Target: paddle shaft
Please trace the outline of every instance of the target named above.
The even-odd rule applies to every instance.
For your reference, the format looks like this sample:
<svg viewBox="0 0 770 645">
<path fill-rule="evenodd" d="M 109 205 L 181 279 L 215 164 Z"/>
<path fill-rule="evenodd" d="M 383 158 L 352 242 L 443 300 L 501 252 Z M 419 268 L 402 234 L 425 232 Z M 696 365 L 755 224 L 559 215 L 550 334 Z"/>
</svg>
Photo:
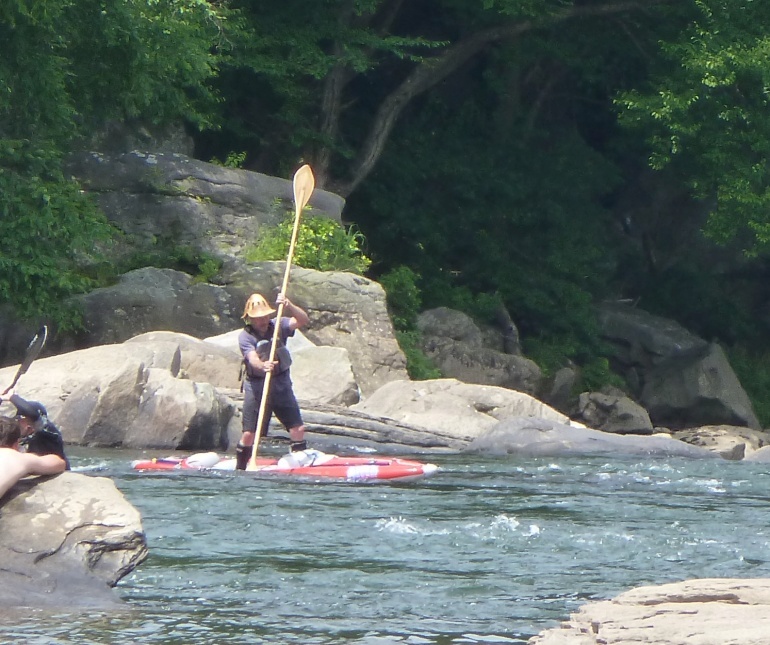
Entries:
<svg viewBox="0 0 770 645">
<path fill-rule="evenodd" d="M 291 239 L 280 293 L 285 296 L 289 280 L 292 260 L 298 235 L 301 212 L 309 200 L 314 188 L 314 177 L 312 171 L 308 165 L 304 165 L 294 174 L 293 187 L 295 207 L 295 216 Z M 252 470 L 258 469 L 256 462 L 262 426 L 264 422 L 272 374 L 272 370 L 266 372 L 262 391 L 252 452 L 247 469 Z M 280 332 L 284 306 L 283 299 L 278 306 L 268 361 L 274 362 Z"/>
</svg>

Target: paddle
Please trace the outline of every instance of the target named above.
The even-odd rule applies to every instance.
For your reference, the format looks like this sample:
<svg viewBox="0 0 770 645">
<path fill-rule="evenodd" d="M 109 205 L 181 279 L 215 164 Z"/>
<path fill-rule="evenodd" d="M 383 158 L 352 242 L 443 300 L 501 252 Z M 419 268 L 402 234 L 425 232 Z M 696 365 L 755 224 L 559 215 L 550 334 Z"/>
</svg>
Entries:
<svg viewBox="0 0 770 645">
<path fill-rule="evenodd" d="M 0 395 L 0 401 L 8 392 L 12 390 L 22 375 L 27 372 L 33 361 L 38 357 L 46 342 L 47 338 L 47 326 L 43 325 L 32 339 L 27 348 L 24 359 L 18 369 L 12 382 Z"/>
<path fill-rule="evenodd" d="M 295 209 L 295 219 L 280 293 L 285 295 L 288 285 L 292 260 L 299 228 L 301 213 L 311 196 L 315 186 L 315 180 L 310 166 L 306 164 L 297 170 L 293 179 L 293 190 Z M 256 435 L 251 457 L 245 470 L 257 470 L 257 456 L 260 437 L 260 432 L 264 419 L 269 389 L 272 375 L 272 371 L 268 371 L 265 376 L 256 428 Z M 278 307 L 271 346 L 268 361 L 274 362 L 280 330 L 280 321 L 283 314 L 284 305 L 283 300 Z"/>
</svg>

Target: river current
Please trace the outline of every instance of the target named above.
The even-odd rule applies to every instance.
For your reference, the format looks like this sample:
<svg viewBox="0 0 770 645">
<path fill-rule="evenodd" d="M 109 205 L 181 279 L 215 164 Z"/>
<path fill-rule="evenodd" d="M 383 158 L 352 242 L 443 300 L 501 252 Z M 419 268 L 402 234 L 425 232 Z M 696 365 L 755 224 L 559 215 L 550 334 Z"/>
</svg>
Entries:
<svg viewBox="0 0 770 645">
<path fill-rule="evenodd" d="M 542 629 L 554 627 L 585 602 L 609 598 L 631 587 L 705 577 L 770 577 L 770 466 L 718 460 L 587 458 L 498 458 L 443 454 L 418 457 L 442 467 L 433 477 L 409 484 L 371 484 L 308 481 L 230 473 L 135 473 L 129 466 L 136 453 L 80 450 L 72 453 L 73 470 L 110 478 L 142 514 L 150 557 L 116 587 L 127 608 L 125 612 L 37 614 L 33 612 L 2 627 L 3 642 L 52 644 L 123 643 L 174 644 L 262 643 L 269 644 L 431 645 L 522 643 Z"/>
</svg>

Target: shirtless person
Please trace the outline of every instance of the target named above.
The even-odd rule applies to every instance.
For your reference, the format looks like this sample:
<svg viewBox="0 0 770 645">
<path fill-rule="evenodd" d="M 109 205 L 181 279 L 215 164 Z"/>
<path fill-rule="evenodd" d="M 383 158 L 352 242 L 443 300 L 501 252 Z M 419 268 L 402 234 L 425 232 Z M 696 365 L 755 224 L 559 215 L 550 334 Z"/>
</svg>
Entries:
<svg viewBox="0 0 770 645">
<path fill-rule="evenodd" d="M 0 498 L 22 478 L 31 475 L 52 475 L 65 471 L 66 463 L 59 455 L 51 454 L 43 456 L 18 451 L 19 440 L 21 436 L 21 429 L 17 420 L 8 417 L 0 416 Z"/>
</svg>

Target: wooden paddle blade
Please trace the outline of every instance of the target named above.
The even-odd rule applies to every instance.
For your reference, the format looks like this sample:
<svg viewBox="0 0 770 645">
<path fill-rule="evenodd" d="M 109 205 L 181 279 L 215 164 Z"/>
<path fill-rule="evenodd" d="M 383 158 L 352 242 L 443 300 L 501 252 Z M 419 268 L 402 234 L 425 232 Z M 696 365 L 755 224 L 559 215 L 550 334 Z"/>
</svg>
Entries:
<svg viewBox="0 0 770 645">
<path fill-rule="evenodd" d="M 25 357 L 19 369 L 20 374 L 25 373 L 29 368 L 34 360 L 38 357 L 46 342 L 48 330 L 46 325 L 43 325 L 30 342 L 26 351 Z"/>
<path fill-rule="evenodd" d="M 5 396 L 11 390 L 12 390 L 22 375 L 27 372 L 33 361 L 38 357 L 46 342 L 48 333 L 47 326 L 43 325 L 32 339 L 27 347 L 24 359 L 16 373 L 12 382 L 3 392 L 1 396 Z"/>
<path fill-rule="evenodd" d="M 309 165 L 305 164 L 296 171 L 293 180 L 293 187 L 295 207 L 297 213 L 301 212 L 309 200 L 313 192 L 315 185 L 315 179 L 312 171 Z"/>
</svg>

